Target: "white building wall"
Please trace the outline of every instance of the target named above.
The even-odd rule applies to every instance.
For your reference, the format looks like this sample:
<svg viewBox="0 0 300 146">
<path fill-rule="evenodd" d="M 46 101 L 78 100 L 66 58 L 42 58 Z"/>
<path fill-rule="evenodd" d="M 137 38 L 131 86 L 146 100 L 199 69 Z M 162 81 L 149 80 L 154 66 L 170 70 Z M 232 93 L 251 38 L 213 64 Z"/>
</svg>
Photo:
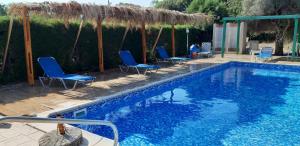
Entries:
<svg viewBox="0 0 300 146">
<path fill-rule="evenodd" d="M 226 38 L 225 51 L 226 53 L 230 51 L 235 51 L 237 39 L 236 37 L 237 33 L 237 24 L 235 23 L 227 23 Z M 223 25 L 218 24 L 214 24 L 213 27 L 213 48 L 217 51 L 221 51 L 222 43 L 223 29 Z M 247 26 L 245 22 L 243 22 L 241 23 L 240 34 L 240 53 L 242 53 L 245 48 L 246 44 Z M 231 49 L 233 50 L 228 50 Z"/>
</svg>

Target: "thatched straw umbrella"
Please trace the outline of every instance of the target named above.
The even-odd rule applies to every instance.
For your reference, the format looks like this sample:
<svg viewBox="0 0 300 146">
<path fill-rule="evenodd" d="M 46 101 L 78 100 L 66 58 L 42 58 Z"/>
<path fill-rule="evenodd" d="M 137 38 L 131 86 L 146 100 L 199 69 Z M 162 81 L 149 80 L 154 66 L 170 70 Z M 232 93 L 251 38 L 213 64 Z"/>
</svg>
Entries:
<svg viewBox="0 0 300 146">
<path fill-rule="evenodd" d="M 89 4 L 81 4 L 76 2 L 64 3 L 44 2 L 42 3 L 17 3 L 9 5 L 8 14 L 12 16 L 19 16 L 23 17 L 24 31 L 25 43 L 26 59 L 27 71 L 28 83 L 32 85 L 34 84 L 34 79 L 32 66 L 32 55 L 30 31 L 29 16 L 31 14 L 39 15 L 52 18 L 57 18 L 65 20 L 66 25 L 71 19 L 79 20 L 83 18 L 91 21 L 96 22 L 97 26 L 99 61 L 99 68 L 102 73 L 104 71 L 103 54 L 102 34 L 102 30 L 101 25 L 103 20 L 121 23 L 130 23 L 130 25 L 136 27 L 141 25 L 150 24 L 171 24 L 173 29 L 172 30 L 172 54 L 175 55 L 174 25 L 179 24 L 184 24 L 197 25 L 211 23 L 213 18 L 211 16 L 199 13 L 193 14 L 187 14 L 180 12 L 162 9 L 146 8 L 130 6 L 112 6 Z M 142 25 L 142 29 L 143 51 L 144 62 L 145 61 L 146 53 L 145 37 L 144 28 Z"/>
<path fill-rule="evenodd" d="M 121 6 L 112 6 L 88 4 L 82 4 L 75 2 L 65 3 L 61 3 L 45 2 L 43 3 L 17 3 L 9 5 L 8 11 L 10 15 L 22 16 L 23 10 L 25 8 L 31 13 L 44 16 L 65 19 L 80 19 L 81 15 L 83 15 L 85 19 L 92 20 L 97 20 L 99 17 L 103 20 L 107 18 L 112 19 L 123 22 L 127 22 L 129 21 L 133 23 L 139 24 L 143 22 L 150 24 L 160 23 L 161 24 L 191 24 L 195 25 L 200 24 L 212 22 L 212 18 L 208 15 L 203 14 L 199 13 L 193 14 L 188 14 L 176 11 L 162 9 L 146 8 L 139 7 Z"/>
</svg>

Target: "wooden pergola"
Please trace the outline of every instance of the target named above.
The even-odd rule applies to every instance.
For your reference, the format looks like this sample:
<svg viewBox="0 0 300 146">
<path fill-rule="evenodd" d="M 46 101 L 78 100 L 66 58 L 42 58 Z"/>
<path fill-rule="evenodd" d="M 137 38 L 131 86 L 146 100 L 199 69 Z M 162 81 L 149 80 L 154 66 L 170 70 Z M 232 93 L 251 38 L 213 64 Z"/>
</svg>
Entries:
<svg viewBox="0 0 300 146">
<path fill-rule="evenodd" d="M 290 19 L 294 20 L 294 24 L 293 41 L 292 52 L 292 56 L 295 57 L 296 53 L 297 34 L 298 34 L 299 23 L 300 15 L 277 15 L 273 16 L 245 16 L 229 17 L 225 17 L 222 19 L 223 23 L 223 30 L 222 45 L 221 54 L 222 52 L 222 57 L 224 57 L 225 50 L 226 34 L 226 26 L 227 22 L 231 22 L 234 21 L 238 24 L 236 37 L 237 37 L 236 47 L 237 49 L 236 51 L 238 54 L 239 50 L 239 46 L 240 28 L 241 21 L 245 21 L 264 20 L 284 20 Z"/>
<path fill-rule="evenodd" d="M 145 24 L 172 24 L 172 45 L 172 55 L 175 56 L 175 24 L 188 24 L 197 25 L 203 23 L 208 23 L 212 22 L 212 18 L 208 15 L 203 14 L 199 13 L 195 14 L 187 14 L 175 11 L 159 9 L 138 7 L 116 6 L 93 5 L 89 4 L 80 4 L 75 2 L 67 3 L 57 3 L 45 2 L 43 3 L 18 3 L 9 5 L 8 13 L 12 16 L 22 17 L 23 21 L 24 34 L 25 46 L 25 52 L 27 75 L 27 80 L 29 85 L 34 85 L 34 73 L 32 55 L 31 37 L 30 30 L 30 14 L 41 15 L 46 17 L 63 19 L 67 22 L 72 19 L 76 19 L 78 20 L 83 16 L 86 20 L 91 21 L 95 21 L 97 25 L 98 47 L 98 56 L 99 68 L 100 72 L 104 72 L 103 48 L 102 27 L 102 22 L 109 18 L 108 22 L 109 21 L 116 21 L 122 23 L 130 23 L 137 27 L 140 27 L 141 32 L 142 44 L 142 49 L 143 62 L 146 63 L 146 52 L 147 48 L 146 41 Z"/>
</svg>

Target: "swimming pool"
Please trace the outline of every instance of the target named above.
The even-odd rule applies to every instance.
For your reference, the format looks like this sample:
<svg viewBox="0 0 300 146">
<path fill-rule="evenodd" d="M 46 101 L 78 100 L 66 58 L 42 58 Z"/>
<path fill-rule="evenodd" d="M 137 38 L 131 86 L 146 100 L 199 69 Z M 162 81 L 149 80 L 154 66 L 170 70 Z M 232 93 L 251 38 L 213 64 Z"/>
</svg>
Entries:
<svg viewBox="0 0 300 146">
<path fill-rule="evenodd" d="M 121 94 L 112 99 L 105 102 L 97 102 L 60 112 L 67 118 L 99 119 L 111 121 L 117 125 L 119 132 L 121 146 L 138 146 L 142 145 L 153 146 L 175 146 L 204 145 L 293 145 L 300 144 L 300 67 L 280 65 L 248 63 L 235 62 L 231 62 L 177 77 L 134 91 Z M 112 131 L 107 127 L 75 125 L 90 132 L 111 138 L 113 137 Z"/>
</svg>

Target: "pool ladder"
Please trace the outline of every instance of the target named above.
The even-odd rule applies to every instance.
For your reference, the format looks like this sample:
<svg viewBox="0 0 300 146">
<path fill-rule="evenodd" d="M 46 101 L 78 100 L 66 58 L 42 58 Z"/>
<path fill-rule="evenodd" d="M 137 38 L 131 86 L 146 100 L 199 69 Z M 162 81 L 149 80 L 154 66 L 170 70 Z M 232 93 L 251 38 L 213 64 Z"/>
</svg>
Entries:
<svg viewBox="0 0 300 146">
<path fill-rule="evenodd" d="M 74 124 L 93 125 L 99 125 L 108 126 L 111 128 L 112 128 L 114 135 L 114 146 L 118 146 L 118 132 L 117 128 L 112 122 L 100 120 L 93 120 L 75 119 L 66 119 L 48 118 L 30 117 L 20 116 L 22 117 L 0 117 L 0 123 L 9 123 L 13 122 L 26 123 L 53 123 Z"/>
</svg>

